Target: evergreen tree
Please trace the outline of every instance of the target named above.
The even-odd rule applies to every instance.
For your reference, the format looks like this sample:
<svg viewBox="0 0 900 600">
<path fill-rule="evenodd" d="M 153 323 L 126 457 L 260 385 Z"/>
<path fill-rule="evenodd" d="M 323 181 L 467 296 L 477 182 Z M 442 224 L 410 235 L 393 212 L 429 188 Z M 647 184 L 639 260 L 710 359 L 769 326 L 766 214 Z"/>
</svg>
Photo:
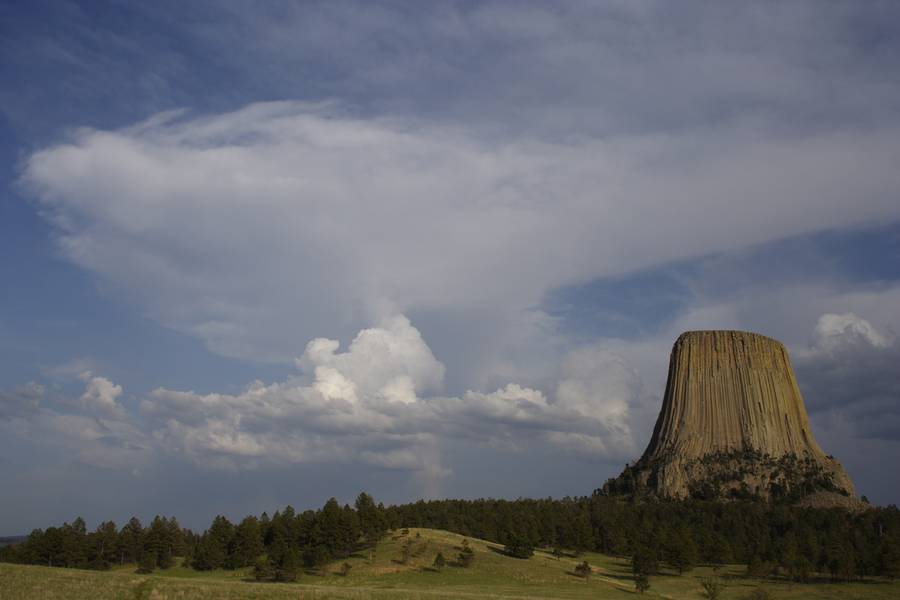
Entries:
<svg viewBox="0 0 900 600">
<path fill-rule="evenodd" d="M 519 534 L 514 534 L 507 542 L 503 551 L 509 556 L 524 559 L 530 558 L 533 554 L 533 546 L 528 538 Z"/>
<path fill-rule="evenodd" d="M 362 535 L 368 544 L 373 544 L 379 540 L 384 534 L 386 527 L 385 518 L 383 514 L 383 510 L 376 506 L 373 497 L 364 492 L 359 494 L 355 502 L 356 513 L 358 517 L 360 530 Z"/>
<path fill-rule="evenodd" d="M 666 549 L 666 561 L 682 575 L 686 571 L 690 570 L 696 565 L 698 558 L 698 552 L 697 547 L 689 530 L 685 527 L 680 527 L 670 533 Z"/>
<path fill-rule="evenodd" d="M 258 557 L 264 552 L 263 539 L 258 519 L 249 515 L 235 528 L 234 535 L 230 544 L 227 562 L 230 568 L 238 568 L 253 565 Z"/>
<path fill-rule="evenodd" d="M 65 523 L 61 529 L 60 561 L 62 562 L 62 566 L 83 568 L 87 566 L 87 556 L 88 552 L 85 521 L 80 517 L 74 520 L 72 524 Z"/>
<path fill-rule="evenodd" d="M 229 547 L 234 534 L 234 526 L 223 516 L 219 515 L 215 517 L 209 530 L 203 534 L 195 550 L 192 564 L 196 570 L 214 570 L 225 566 Z"/>
<path fill-rule="evenodd" d="M 116 547 L 118 539 L 118 534 L 115 523 L 111 521 L 107 521 L 100 524 L 93 533 L 88 536 L 89 550 L 88 560 L 90 569 L 103 570 L 109 569 L 111 564 L 116 561 Z"/>
<path fill-rule="evenodd" d="M 446 561 L 441 551 L 439 551 L 436 555 L 433 562 L 433 567 L 439 571 L 442 570 L 446 563 Z"/>
<path fill-rule="evenodd" d="M 336 544 L 336 556 L 345 557 L 350 556 L 356 548 L 360 538 L 361 533 L 360 524 L 357 514 L 349 505 L 345 505 L 341 510 L 339 522 L 339 533 L 338 540 Z"/>
<path fill-rule="evenodd" d="M 145 550 L 142 555 L 136 572 L 140 574 L 148 574 L 153 572 L 156 567 L 157 561 L 157 557 L 151 552 Z"/>
<path fill-rule="evenodd" d="M 652 575 L 658 573 L 659 569 L 659 563 L 656 552 L 648 546 L 639 546 L 632 557 L 632 571 L 636 574 Z"/>
<path fill-rule="evenodd" d="M 117 548 L 120 564 L 131 563 L 138 563 L 143 553 L 143 538 L 144 534 L 143 527 L 139 519 L 132 517 L 124 527 L 120 530 Z"/>
<path fill-rule="evenodd" d="M 227 566 L 228 551 L 234 536 L 234 526 L 223 516 L 219 515 L 214 519 L 210 529 L 203 534 L 193 553 L 192 565 L 195 570 L 211 570 Z"/>
<path fill-rule="evenodd" d="M 184 532 L 176 518 L 173 516 L 166 521 L 167 529 L 167 536 L 170 546 L 170 552 L 172 556 L 185 556 L 187 552 L 187 540 Z"/>
<path fill-rule="evenodd" d="M 297 580 L 300 567 L 300 559 L 298 551 L 291 546 L 283 555 L 279 564 L 276 569 L 276 580 L 284 582 L 292 582 Z"/>
<path fill-rule="evenodd" d="M 171 531 L 167 519 L 157 515 L 145 532 L 144 537 L 144 551 L 153 555 L 156 557 L 156 567 L 163 569 L 169 568 L 172 564 L 172 546 Z"/>
<path fill-rule="evenodd" d="M 267 556 L 259 556 L 255 561 L 253 570 L 254 578 L 258 581 L 266 581 L 272 578 L 274 573 L 273 568 Z"/>
<path fill-rule="evenodd" d="M 900 576 L 900 545 L 891 541 L 882 543 L 879 554 L 879 572 L 892 581 Z"/>
</svg>

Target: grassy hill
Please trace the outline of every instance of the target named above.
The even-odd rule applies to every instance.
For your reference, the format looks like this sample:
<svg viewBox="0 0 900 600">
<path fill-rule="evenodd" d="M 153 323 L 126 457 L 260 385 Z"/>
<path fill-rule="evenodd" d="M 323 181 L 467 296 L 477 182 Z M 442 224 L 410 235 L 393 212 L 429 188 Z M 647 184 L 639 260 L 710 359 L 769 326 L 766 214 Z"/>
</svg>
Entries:
<svg viewBox="0 0 900 600">
<path fill-rule="evenodd" d="M 135 575 L 133 565 L 105 572 L 0 564 L 0 598 L 11 600 L 39 598 L 48 600 L 80 598 L 138 600 L 271 598 L 436 600 L 454 598 L 530 598 L 535 599 L 636 598 L 628 560 L 590 553 L 576 559 L 567 555 L 558 560 L 546 552 L 538 551 L 527 561 L 504 556 L 499 545 L 468 538 L 476 557 L 470 569 L 452 565 L 464 538 L 450 532 L 412 528 L 406 536 L 395 532 L 370 552 L 360 553 L 345 561 L 351 565 L 348 575 L 340 575 L 342 560 L 319 572 L 303 573 L 296 584 L 254 583 L 249 570 L 198 572 L 178 566 L 149 575 Z M 900 584 L 873 579 L 850 584 L 791 585 L 783 582 L 765 583 L 776 599 L 884 599 L 900 597 Z M 678 599 L 701 598 L 699 577 L 713 575 L 711 568 L 698 568 L 680 577 L 673 573 L 651 578 L 651 588 L 644 597 Z M 742 578 L 743 566 L 721 568 L 718 574 L 729 580 L 724 599 L 739 599 L 760 586 L 760 582 Z M 573 574 L 574 566 L 585 559 L 593 566 L 593 573 L 587 581 Z M 435 556 L 440 550 L 449 564 L 439 571 L 431 567 Z M 403 542 L 411 539 L 411 555 L 406 564 L 402 564 Z"/>
</svg>

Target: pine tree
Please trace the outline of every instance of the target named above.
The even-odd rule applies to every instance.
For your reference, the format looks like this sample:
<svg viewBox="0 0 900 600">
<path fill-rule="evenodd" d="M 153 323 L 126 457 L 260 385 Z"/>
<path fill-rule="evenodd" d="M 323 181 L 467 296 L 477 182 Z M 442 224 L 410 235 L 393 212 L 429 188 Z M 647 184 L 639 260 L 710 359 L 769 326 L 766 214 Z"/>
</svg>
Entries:
<svg viewBox="0 0 900 600">
<path fill-rule="evenodd" d="M 170 551 L 172 556 L 185 556 L 187 552 L 187 545 L 184 531 L 175 517 L 173 516 L 167 520 L 167 532 L 170 545 Z"/>
<path fill-rule="evenodd" d="M 364 492 L 359 494 L 355 502 L 356 512 L 358 516 L 361 533 L 368 544 L 373 544 L 379 540 L 384 534 L 386 527 L 385 519 L 383 513 L 375 503 L 371 495 Z"/>
<path fill-rule="evenodd" d="M 900 544 L 889 541 L 882 544 L 879 554 L 879 571 L 887 578 L 892 581 L 900 576 Z"/>
<path fill-rule="evenodd" d="M 89 553 L 88 558 L 90 568 L 100 570 L 108 569 L 112 563 L 116 560 L 116 548 L 118 537 L 115 523 L 111 521 L 107 521 L 100 524 L 93 533 L 89 535 Z"/>
<path fill-rule="evenodd" d="M 156 567 L 163 569 L 169 568 L 172 564 L 172 546 L 171 531 L 168 523 L 166 519 L 156 515 L 144 534 L 144 551 L 156 556 Z"/>
<path fill-rule="evenodd" d="M 678 571 L 679 575 L 693 568 L 698 560 L 698 549 L 692 537 L 686 527 L 680 527 L 670 534 L 666 550 L 667 562 Z"/>
<path fill-rule="evenodd" d="M 61 540 L 60 553 L 63 566 L 70 567 L 86 567 L 88 550 L 87 544 L 86 527 L 85 521 L 80 517 L 74 520 L 72 524 L 65 523 L 61 529 Z"/>
<path fill-rule="evenodd" d="M 120 564 L 131 563 L 138 563 L 143 553 L 143 538 L 144 532 L 143 527 L 139 519 L 132 517 L 119 533 L 118 551 Z"/>
<path fill-rule="evenodd" d="M 194 551 L 192 562 L 193 568 L 197 570 L 211 570 L 227 566 L 228 551 L 234 536 L 234 526 L 223 516 L 219 515 L 215 517 L 211 526 L 201 537 Z"/>
<path fill-rule="evenodd" d="M 520 534 L 513 534 L 506 543 L 504 551 L 508 556 L 524 559 L 530 558 L 533 554 L 533 546 L 528 538 Z"/>
<path fill-rule="evenodd" d="M 156 555 L 151 552 L 147 551 L 142 554 L 142 555 L 136 572 L 140 574 L 148 574 L 153 572 L 156 567 L 157 561 Z"/>
<path fill-rule="evenodd" d="M 446 561 L 441 551 L 439 551 L 436 555 L 433 562 L 433 567 L 439 571 L 442 570 L 446 563 Z"/>
<path fill-rule="evenodd" d="M 255 561 L 253 570 L 254 578 L 258 581 L 265 581 L 271 579 L 273 576 L 273 568 L 267 556 L 259 556 Z"/>
<path fill-rule="evenodd" d="M 230 568 L 238 568 L 253 565 L 258 557 L 264 552 L 263 540 L 259 522 L 256 517 L 248 516 L 236 527 L 229 550 L 227 562 Z"/>
<path fill-rule="evenodd" d="M 276 570 L 276 580 L 284 582 L 291 582 L 296 581 L 299 572 L 300 564 L 300 559 L 299 554 L 295 548 L 291 547 L 284 554 Z"/>
<path fill-rule="evenodd" d="M 656 552 L 647 546 L 639 546 L 632 557 L 632 571 L 636 574 L 653 575 L 659 571 L 659 563 Z"/>
</svg>

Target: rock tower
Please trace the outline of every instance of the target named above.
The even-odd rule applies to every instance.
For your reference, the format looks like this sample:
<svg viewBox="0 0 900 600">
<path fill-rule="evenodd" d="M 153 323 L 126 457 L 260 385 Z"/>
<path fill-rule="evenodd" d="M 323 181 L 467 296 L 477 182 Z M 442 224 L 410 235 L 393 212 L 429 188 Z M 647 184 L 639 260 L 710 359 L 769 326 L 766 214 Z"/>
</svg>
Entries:
<svg viewBox="0 0 900 600">
<path fill-rule="evenodd" d="M 603 487 L 609 493 L 651 494 L 661 497 L 750 498 L 801 500 L 808 497 L 853 498 L 856 490 L 839 462 L 823 453 L 812 434 L 807 414 L 786 349 L 779 341 L 757 334 L 739 331 L 691 331 L 680 335 L 673 347 L 663 404 L 650 442 L 641 459 Z"/>
</svg>

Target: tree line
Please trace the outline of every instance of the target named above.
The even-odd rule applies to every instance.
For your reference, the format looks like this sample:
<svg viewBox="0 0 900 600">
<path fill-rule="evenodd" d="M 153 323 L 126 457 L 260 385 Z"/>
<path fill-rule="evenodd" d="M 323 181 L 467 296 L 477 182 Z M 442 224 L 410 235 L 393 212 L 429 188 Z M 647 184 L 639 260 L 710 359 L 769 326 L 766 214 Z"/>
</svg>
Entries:
<svg viewBox="0 0 900 600">
<path fill-rule="evenodd" d="M 681 574 L 699 564 L 739 563 L 748 565 L 748 574 L 761 577 L 779 574 L 798 582 L 808 581 L 814 572 L 827 574 L 833 581 L 849 581 L 862 576 L 879 575 L 895 578 L 900 574 L 900 513 L 896 506 L 873 507 L 863 512 L 851 512 L 841 508 L 822 509 L 752 501 L 652 500 L 637 502 L 624 498 L 597 493 L 581 498 L 498 500 L 493 499 L 424 501 L 388 508 L 389 521 L 405 526 L 442 529 L 503 544 L 511 555 L 527 556 L 530 548 L 569 549 L 577 555 L 585 551 L 631 557 L 637 573 L 648 575 L 658 572 L 662 563 Z"/>
<path fill-rule="evenodd" d="M 248 516 L 235 525 L 222 515 L 216 516 L 208 529 L 199 534 L 181 527 L 175 518 L 155 517 L 147 528 L 134 516 L 120 530 L 112 520 L 101 523 L 94 531 L 88 532 L 84 520 L 80 517 L 59 527 L 33 530 L 21 543 L 0 548 L 0 561 L 61 567 L 105 570 L 115 565 L 136 564 L 140 573 L 173 567 L 175 557 L 183 557 L 182 565 L 198 570 L 231 569 L 253 566 L 259 579 L 294 580 L 300 567 L 316 568 L 349 555 L 363 547 L 374 545 L 384 534 L 389 526 L 384 505 L 376 505 L 370 494 L 360 493 L 353 507 L 339 504 L 333 497 L 320 509 L 298 513 L 290 506 L 271 515 Z"/>
<path fill-rule="evenodd" d="M 511 555 L 527 558 L 533 548 L 548 548 L 558 555 L 565 549 L 577 556 L 585 550 L 631 557 L 636 574 L 643 576 L 658 572 L 662 563 L 681 573 L 698 564 L 744 563 L 752 576 L 779 574 L 802 583 L 814 573 L 825 573 L 838 582 L 876 574 L 894 578 L 900 573 L 900 513 L 896 506 L 876 507 L 857 513 L 838 508 L 822 509 L 746 501 L 718 502 L 695 500 L 637 502 L 600 493 L 586 497 L 557 499 L 479 500 L 437 500 L 385 507 L 363 492 L 352 506 L 331 499 L 320 509 L 297 512 L 290 506 L 271 515 L 248 516 L 236 524 L 219 514 L 202 534 L 181 528 L 175 518 L 156 517 L 146 528 L 134 517 L 120 529 L 108 520 L 89 533 L 82 519 L 44 530 L 35 530 L 21 543 L 0 549 L 0 560 L 53 566 L 102 569 L 134 562 L 144 571 L 171 567 L 174 557 L 184 557 L 182 563 L 196 570 L 253 568 L 258 579 L 293 580 L 301 568 L 315 569 L 374 545 L 389 530 L 413 527 L 435 528 L 503 544 Z"/>
</svg>

